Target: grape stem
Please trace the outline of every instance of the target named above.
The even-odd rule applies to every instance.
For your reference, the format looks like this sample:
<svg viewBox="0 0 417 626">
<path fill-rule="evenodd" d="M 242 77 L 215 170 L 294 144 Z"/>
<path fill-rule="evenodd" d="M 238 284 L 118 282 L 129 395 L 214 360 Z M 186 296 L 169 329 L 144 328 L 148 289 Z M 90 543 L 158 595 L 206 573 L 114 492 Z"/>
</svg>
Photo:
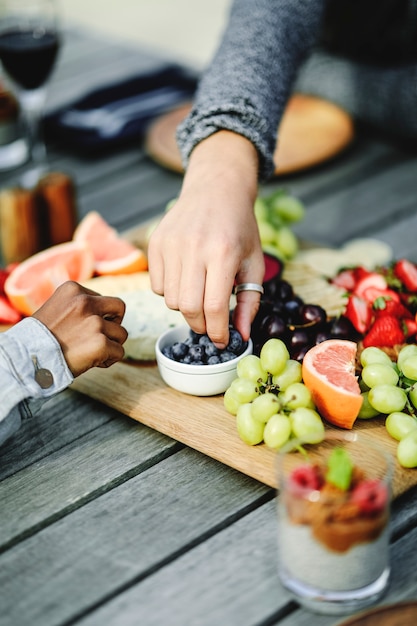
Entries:
<svg viewBox="0 0 417 626">
<path fill-rule="evenodd" d="M 273 394 L 278 396 L 280 389 L 279 385 L 273 383 L 273 379 L 272 374 L 268 373 L 267 381 L 263 382 L 260 378 L 258 381 L 258 391 L 260 394 L 269 393 L 273 393 Z"/>
</svg>

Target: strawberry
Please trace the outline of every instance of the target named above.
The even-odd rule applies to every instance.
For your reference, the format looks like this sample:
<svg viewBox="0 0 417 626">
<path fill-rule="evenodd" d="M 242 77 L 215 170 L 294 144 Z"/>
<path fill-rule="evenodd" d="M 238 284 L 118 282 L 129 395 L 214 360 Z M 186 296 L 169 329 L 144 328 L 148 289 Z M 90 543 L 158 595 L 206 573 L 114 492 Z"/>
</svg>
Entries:
<svg viewBox="0 0 417 626">
<path fill-rule="evenodd" d="M 368 302 L 362 298 L 352 293 L 349 297 L 344 315 L 348 318 L 357 331 L 362 334 L 368 331 L 372 320 L 372 309 Z"/>
<path fill-rule="evenodd" d="M 396 345 L 404 343 L 405 339 L 405 334 L 402 326 L 402 322 L 397 318 L 390 315 L 385 315 L 376 319 L 363 339 L 363 346 L 366 347 L 372 346 L 379 347 L 392 347 Z"/>
<path fill-rule="evenodd" d="M 395 291 L 389 288 L 385 289 L 381 289 L 371 286 L 364 289 L 362 293 L 362 297 L 367 300 L 372 306 L 376 300 L 380 298 L 385 298 L 386 300 L 390 299 L 399 302 L 400 298 L 399 294 Z"/>
<path fill-rule="evenodd" d="M 353 291 L 356 285 L 357 279 L 355 273 L 355 269 L 346 269 L 341 271 L 333 278 L 331 282 L 335 285 L 349 292 Z"/>
<path fill-rule="evenodd" d="M 386 508 L 388 500 L 388 493 L 386 485 L 379 480 L 375 479 L 366 479 L 359 483 L 353 490 L 351 496 L 351 500 L 358 506 L 361 511 L 367 515 L 376 515 L 382 513 Z"/>
<path fill-rule="evenodd" d="M 6 296 L 0 295 L 0 323 L 5 324 L 14 324 L 18 322 L 22 319 L 22 315 L 15 309 L 12 306 Z"/>
<path fill-rule="evenodd" d="M 4 289 L 4 284 L 9 274 L 9 273 L 7 270 L 0 268 L 0 295 L 4 295 L 5 294 Z"/>
<path fill-rule="evenodd" d="M 406 338 L 408 338 L 416 335 L 417 333 L 417 323 L 416 319 L 408 319 L 408 318 L 402 320 L 402 324 Z"/>
<path fill-rule="evenodd" d="M 384 297 L 380 296 L 373 302 L 373 307 L 376 317 L 381 317 L 385 315 L 390 315 L 399 319 L 413 319 L 413 315 L 410 310 L 406 308 L 402 302 L 398 300 Z"/>
<path fill-rule="evenodd" d="M 407 290 L 411 292 L 417 292 L 417 266 L 409 260 L 405 259 L 399 259 L 395 264 L 393 270 L 395 275 L 401 282 L 405 288 Z"/>
<path fill-rule="evenodd" d="M 371 287 L 377 290 L 382 291 L 387 290 L 388 286 L 386 279 L 380 274 L 376 272 L 370 272 L 365 276 L 358 281 L 354 290 L 354 293 L 359 296 L 364 297 L 364 292 Z"/>
</svg>

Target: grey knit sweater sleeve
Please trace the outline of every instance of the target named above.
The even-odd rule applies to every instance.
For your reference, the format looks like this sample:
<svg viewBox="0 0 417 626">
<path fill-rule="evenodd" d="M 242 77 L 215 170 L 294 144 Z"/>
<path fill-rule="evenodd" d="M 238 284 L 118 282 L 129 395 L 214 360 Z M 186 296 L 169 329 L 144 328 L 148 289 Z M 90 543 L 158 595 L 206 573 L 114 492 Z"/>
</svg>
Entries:
<svg viewBox="0 0 417 626">
<path fill-rule="evenodd" d="M 197 143 L 221 129 L 231 130 L 248 138 L 257 148 L 260 158 L 259 178 L 264 181 L 274 173 L 273 153 L 275 149 L 278 125 L 284 110 L 298 68 L 318 36 L 324 8 L 324 0 L 233 0 L 228 24 L 217 52 L 201 79 L 196 94 L 192 110 L 186 120 L 178 128 L 177 139 L 185 168 L 191 152 Z"/>
</svg>

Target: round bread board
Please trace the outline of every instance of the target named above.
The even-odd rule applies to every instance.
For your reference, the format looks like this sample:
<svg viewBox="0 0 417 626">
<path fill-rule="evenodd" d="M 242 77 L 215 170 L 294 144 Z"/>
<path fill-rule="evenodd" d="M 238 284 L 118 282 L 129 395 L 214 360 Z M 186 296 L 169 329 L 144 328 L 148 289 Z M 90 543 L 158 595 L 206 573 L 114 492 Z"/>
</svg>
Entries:
<svg viewBox="0 0 417 626">
<path fill-rule="evenodd" d="M 334 104 L 316 97 L 299 94 L 294 94 L 289 100 L 278 131 L 279 139 L 274 155 L 275 175 L 280 176 L 297 172 L 317 165 L 337 155 L 350 144 L 354 136 L 354 127 L 352 119 L 344 110 Z M 161 165 L 179 173 L 184 172 L 175 135 L 178 124 L 183 121 L 191 109 L 192 104 L 188 103 L 160 117 L 150 126 L 145 141 L 145 149 L 152 158 Z"/>
</svg>

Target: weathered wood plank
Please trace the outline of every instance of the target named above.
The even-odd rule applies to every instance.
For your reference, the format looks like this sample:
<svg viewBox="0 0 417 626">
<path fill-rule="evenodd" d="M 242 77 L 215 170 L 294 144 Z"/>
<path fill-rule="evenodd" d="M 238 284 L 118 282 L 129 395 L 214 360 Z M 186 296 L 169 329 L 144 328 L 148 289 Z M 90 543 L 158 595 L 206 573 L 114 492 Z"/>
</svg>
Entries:
<svg viewBox="0 0 417 626">
<path fill-rule="evenodd" d="M 338 245 L 354 237 L 373 236 L 384 227 L 388 228 L 392 226 L 406 214 L 414 213 L 416 209 L 415 198 L 415 174 L 417 166 L 417 157 L 410 156 L 407 160 L 357 183 L 340 190 L 334 194 L 317 200 L 309 205 L 305 219 L 295 226 L 294 230 L 301 238 L 325 244 Z"/>
<path fill-rule="evenodd" d="M 0 556 L 0 586 L 2 597 L 0 619 L 1 626 L 48 626 L 66 622 L 113 595 L 134 581 L 147 576 L 153 571 L 229 524 L 273 495 L 273 491 L 261 484 L 191 450 L 185 449 L 101 496 L 30 538 L 21 542 Z"/>
<path fill-rule="evenodd" d="M 119 414 L 97 402 L 92 402 L 79 394 L 70 390 L 66 390 L 43 405 L 42 409 L 38 415 L 32 419 L 25 421 L 17 433 L 0 448 L 0 479 L 4 479 L 56 451 L 81 437 L 87 433 L 92 432 L 104 424 L 116 418 Z"/>
<path fill-rule="evenodd" d="M 173 440 L 121 417 L 83 436 L 16 473 L 0 483 L 0 502 L 7 503 L 2 510 L 0 529 L 0 552 L 58 519 L 64 516 L 117 485 L 142 472 L 182 447 Z"/>
<path fill-rule="evenodd" d="M 139 623 L 149 626 L 195 624 L 202 626 L 216 626 L 221 623 L 230 626 L 252 626 L 256 624 L 286 624 L 294 626 L 302 619 L 302 624 L 314 626 L 333 626 L 343 618 L 333 617 L 325 618 L 297 608 L 290 596 L 280 585 L 277 575 L 277 566 L 275 501 L 270 501 L 215 535 L 147 578 L 138 582 L 91 614 L 80 620 L 80 626 L 120 626 L 134 626 Z M 416 588 L 417 576 L 414 572 L 407 582 L 401 572 L 408 539 L 400 539 L 392 548 L 393 582 L 388 599 L 394 600 L 400 591 L 403 598 L 411 597 Z M 413 557 L 407 556 L 407 568 L 413 567 Z M 393 530 L 398 526 L 397 516 L 394 511 Z M 287 612 L 291 615 L 286 620 L 281 621 Z M 417 514 L 414 510 L 414 520 Z"/>
</svg>

